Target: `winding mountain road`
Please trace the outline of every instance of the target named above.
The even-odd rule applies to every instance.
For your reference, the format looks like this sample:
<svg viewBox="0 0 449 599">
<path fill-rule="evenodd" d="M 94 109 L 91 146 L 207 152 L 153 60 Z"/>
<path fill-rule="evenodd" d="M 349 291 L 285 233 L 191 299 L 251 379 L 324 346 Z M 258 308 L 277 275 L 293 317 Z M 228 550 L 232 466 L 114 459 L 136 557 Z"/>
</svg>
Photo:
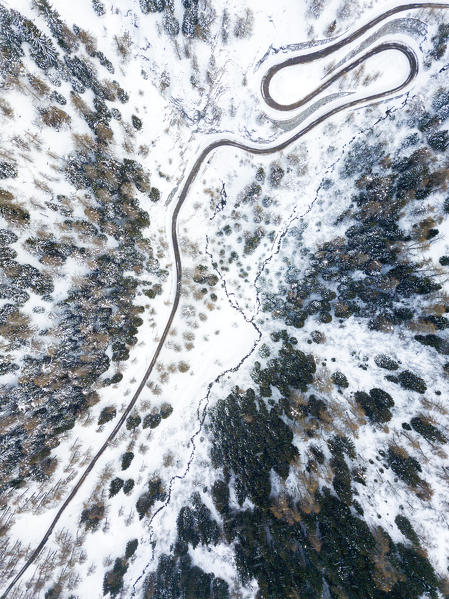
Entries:
<svg viewBox="0 0 449 599">
<path fill-rule="evenodd" d="M 292 104 L 280 104 L 273 99 L 270 93 L 270 85 L 274 76 L 283 69 L 297 64 L 307 64 L 331 54 L 350 44 L 383 21 L 399 13 L 419 9 L 449 9 L 449 3 L 422 2 L 399 5 L 384 12 L 355 31 L 317 50 L 300 54 L 270 67 L 262 79 L 261 86 L 262 98 L 270 108 L 283 112 L 289 112 L 297 109 L 304 105 L 324 91 L 337 80 L 360 65 L 371 57 L 386 51 L 395 50 L 401 53 L 408 59 L 409 73 L 402 83 L 391 89 L 342 103 L 319 116 L 284 140 L 264 147 L 224 138 L 211 143 L 201 152 L 187 176 L 174 208 L 171 220 L 171 240 L 175 262 L 176 276 L 176 289 L 170 314 L 158 344 L 148 367 L 130 402 L 111 432 L 82 474 L 60 507 L 40 542 L 8 585 L 0 599 L 6 599 L 13 588 L 40 554 L 64 512 L 78 492 L 86 479 L 121 428 L 135 405 L 151 374 L 165 343 L 179 306 L 182 286 L 182 266 L 177 233 L 178 217 L 190 189 L 206 159 L 217 149 L 223 147 L 232 147 L 254 155 L 268 155 L 282 151 L 334 115 L 346 110 L 363 104 L 367 105 L 393 96 L 405 90 L 419 73 L 419 61 L 413 49 L 402 42 L 388 42 L 380 43 L 330 76 L 315 90 Z"/>
</svg>

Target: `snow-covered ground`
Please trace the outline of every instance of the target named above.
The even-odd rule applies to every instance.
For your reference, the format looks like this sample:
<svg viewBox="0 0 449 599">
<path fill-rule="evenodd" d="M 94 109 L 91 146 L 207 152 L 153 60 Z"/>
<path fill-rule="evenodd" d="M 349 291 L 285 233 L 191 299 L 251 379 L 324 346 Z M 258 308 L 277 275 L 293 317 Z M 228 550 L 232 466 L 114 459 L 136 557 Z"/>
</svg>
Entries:
<svg viewBox="0 0 449 599">
<path fill-rule="evenodd" d="M 101 598 L 104 574 L 125 551 L 126 542 L 138 538 L 139 544 L 125 576 L 123 597 L 142 596 L 143 574 L 155 569 L 158 557 L 176 541 L 176 515 L 194 491 L 211 487 L 216 475 L 209 462 L 210 439 L 202 427 L 205 412 L 236 385 L 251 385 L 250 369 L 276 324 L 261 311 L 262 290 L 280 288 L 289 256 L 297 263 L 298 239 L 309 249 L 340 233 L 334 222 L 345 206 L 350 187 L 343 182 L 330 205 L 322 182 L 332 177 L 340 159 L 362 134 L 387 139 L 393 153 L 397 129 L 390 128 L 387 113 L 401 112 L 405 98 L 422 97 L 435 88 L 433 68 L 423 70 L 405 93 L 374 106 L 336 115 L 279 154 L 261 158 L 230 148 L 218 149 L 202 167 L 182 209 L 178 224 L 184 276 L 181 302 L 167 342 L 134 411 L 142 418 L 169 402 L 174 411 L 155 428 L 124 428 L 101 458 L 61 518 L 42 553 L 9 596 L 39 598 L 62 579 L 62 597 Z M 14 512 L 8 534 L 10 558 L 17 563 L 2 574 L 2 585 L 19 569 L 28 553 L 38 544 L 63 501 L 124 410 L 145 373 L 169 315 L 176 284 L 170 237 L 171 216 L 180 188 L 197 156 L 210 141 L 223 137 L 250 143 L 273 145 L 342 101 L 341 92 L 363 97 L 398 86 L 407 76 L 407 60 L 392 49 L 368 60 L 361 71 L 350 74 L 323 94 L 337 94 L 311 114 L 280 114 L 265 107 L 260 95 L 261 76 L 270 65 L 303 50 L 291 45 L 343 34 L 390 7 L 390 3 L 374 1 L 315 3 L 259 1 L 256 6 L 232 0 L 208 4 L 212 18 L 207 42 L 165 35 L 160 14 L 143 15 L 136 0 L 104 1 L 105 16 L 97 17 L 89 0 L 72 3 L 56 0 L 52 4 L 70 28 L 75 23 L 94 37 L 98 48 L 114 63 L 114 76 L 103 70 L 102 76 L 117 80 L 130 97 L 120 108 L 122 121 L 112 121 L 114 154 L 119 161 L 133 155 L 151 172 L 151 185 L 161 190 L 158 204 L 139 194 L 140 206 L 150 214 L 150 225 L 145 231 L 166 276 L 160 295 L 150 301 L 139 288 L 136 302 L 144 308 L 137 341 L 122 367 L 122 381 L 98 390 L 100 399 L 51 452 L 58 463 L 49 481 L 31 482 L 8 496 L 8 513 Z M 395 482 L 391 470 L 379 474 L 375 454 L 388 435 L 417 412 L 419 400 L 388 382 L 385 389 L 395 397 L 397 414 L 386 430 L 361 425 L 355 438 L 357 453 L 373 461 L 366 474 L 369 485 L 361 488 L 358 498 L 370 526 L 381 522 L 395 540 L 401 539 L 393 524 L 399 505 L 405 505 L 436 569 L 443 574 L 449 547 L 446 492 L 440 464 L 427 445 L 422 449 L 426 463 L 425 478 L 433 484 L 433 501 L 425 503 Z M 74 194 L 58 168 L 62 158 L 75 149 L 72 136 L 46 128 L 44 134 L 34 112 L 40 99 L 7 85 L 1 95 L 14 109 L 14 119 L 1 129 L 6 154 L 15 137 L 39 136 L 23 153 L 20 164 L 20 200 L 32 213 L 32 224 L 14 244 L 21 261 L 39 266 L 37 259 L 24 251 L 24 240 L 64 221 L 46 209 L 37 189 L 46 197 Z M 350 326 L 326 325 L 326 344 L 312 346 L 316 361 L 329 366 L 337 353 L 354 390 L 376 387 L 380 375 L 359 368 L 363 353 L 391 353 L 391 339 L 357 325 L 354 318 Z M 272 81 L 273 98 L 287 104 L 312 91 L 329 71 L 372 36 L 372 32 L 320 64 L 285 69 Z M 50 329 L 56 304 L 67 297 L 75 280 L 89 273 L 89 264 L 73 258 L 51 270 L 55 282 L 52 306 L 33 295 L 23 308 L 36 330 Z M 240 588 L 232 548 L 221 544 L 211 548 L 198 547 L 190 552 L 194 563 L 226 580 L 239 596 L 254 599 L 258 590 L 254 582 Z M 425 27 L 412 20 L 421 17 L 432 32 L 439 16 L 412 11 L 407 22 L 392 18 L 379 28 L 377 41 L 404 40 L 419 52 L 426 39 Z M 406 336 L 396 340 L 396 358 L 428 380 L 429 394 L 444 390 L 439 379 L 431 379 L 435 366 L 428 354 L 416 355 Z M 136 501 L 156 474 L 168 494 L 165 508 L 160 500 L 143 520 L 136 514 Z M 248 201 L 248 189 L 263 168 L 266 177 L 279 166 L 284 174 L 281 183 L 266 187 Z M 80 521 L 81 512 L 97 501 L 106 509 L 97 530 L 86 532 Z M 28 16 L 49 36 L 48 26 L 28 0 L 2 3 Z M 132 492 L 109 497 L 109 483 L 116 477 L 135 480 Z M 447 235 L 441 226 L 440 236 L 423 257 L 435 261 L 448 249 Z M 87 123 L 71 108 L 71 132 L 89 134 Z M 195 282 L 195 271 L 201 264 L 217 281 L 212 285 Z M 98 418 L 105 407 L 115 407 L 117 418 L 98 427 Z M 315 323 L 309 322 L 297 335 L 300 347 L 307 344 Z M 245 240 L 259 232 L 261 240 L 254 251 L 243 251 Z M 122 472 L 120 461 L 125 452 L 135 453 L 130 466 Z M 143 120 L 142 130 L 129 132 L 132 114 Z M 117 38 L 129 43 L 127 57 L 117 53 Z M 300 481 L 291 473 L 286 486 L 297 493 Z M 3 384 L 13 384 L 18 377 L 12 372 L 0 378 Z M 182 21 L 182 3 L 176 4 L 173 14 Z M 92 107 L 93 94 L 87 90 L 82 99 Z M 69 83 L 63 82 L 59 92 L 69 97 Z M 209 509 L 220 518 L 210 498 L 204 493 Z M 75 211 L 84 216 L 80 192 Z M 227 41 L 221 23 L 230 18 Z M 341 428 L 345 427 L 345 406 L 341 403 Z M 36 180 L 44 181 L 50 190 L 36 188 Z M 39 335 L 42 351 L 51 340 Z M 111 236 L 105 244 L 106 250 L 114 245 Z M 303 450 L 299 433 L 294 442 Z"/>
</svg>

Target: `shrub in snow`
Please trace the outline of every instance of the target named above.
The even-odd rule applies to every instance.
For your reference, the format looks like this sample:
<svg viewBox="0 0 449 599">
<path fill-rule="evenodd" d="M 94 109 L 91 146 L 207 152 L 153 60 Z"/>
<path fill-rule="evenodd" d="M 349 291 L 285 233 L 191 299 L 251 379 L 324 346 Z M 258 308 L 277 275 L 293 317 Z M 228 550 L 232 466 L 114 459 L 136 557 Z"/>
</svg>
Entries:
<svg viewBox="0 0 449 599">
<path fill-rule="evenodd" d="M 375 356 L 374 360 L 376 365 L 380 368 L 382 368 L 390 371 L 394 371 L 398 369 L 399 367 L 398 363 L 396 362 L 392 359 L 384 354 L 380 354 L 376 356 Z"/>
<path fill-rule="evenodd" d="M 283 168 L 278 165 L 273 165 L 270 169 L 269 177 L 269 181 L 272 186 L 277 188 L 280 184 L 285 174 L 285 172 Z"/>
<path fill-rule="evenodd" d="M 386 392 L 378 388 L 374 388 L 370 390 L 369 394 L 365 392 L 356 392 L 354 395 L 356 401 L 363 409 L 370 421 L 378 423 L 384 423 L 392 419 L 392 414 L 389 408 L 394 407 L 394 402 L 391 396 Z"/>
<path fill-rule="evenodd" d="M 123 491 L 125 495 L 129 495 L 132 491 L 134 487 L 134 483 L 135 484 L 133 479 L 127 479 L 124 484 L 123 487 Z"/>
<path fill-rule="evenodd" d="M 98 421 L 98 425 L 102 425 L 116 417 L 116 410 L 113 406 L 109 406 L 104 408 L 100 414 Z"/>
<path fill-rule="evenodd" d="M 406 370 L 401 372 L 398 376 L 399 383 L 403 388 L 407 390 L 411 390 L 422 394 L 426 391 L 427 387 L 423 379 L 410 371 Z"/>
<path fill-rule="evenodd" d="M 156 476 L 149 481 L 148 486 L 148 491 L 141 495 L 138 500 L 136 504 L 136 509 L 139 515 L 140 520 L 147 514 L 157 501 L 165 501 L 166 497 L 166 493 L 163 487 L 160 477 Z"/>
<path fill-rule="evenodd" d="M 393 445 L 389 447 L 387 455 L 387 461 L 394 473 L 398 475 L 403 481 L 412 486 L 418 485 L 421 481 L 419 474 L 422 470 L 422 469 L 418 461 L 414 458 L 409 456 L 406 450 L 398 446 Z"/>
<path fill-rule="evenodd" d="M 162 418 L 160 413 L 155 413 L 153 414 L 149 414 L 144 417 L 143 423 L 143 427 L 144 429 L 149 427 L 149 428 L 153 429 L 157 427 L 160 423 Z"/>
<path fill-rule="evenodd" d="M 164 402 L 161 407 L 160 412 L 162 418 L 165 419 L 169 417 L 172 413 L 173 411 L 173 407 L 168 402 Z"/>
<path fill-rule="evenodd" d="M 122 488 L 124 483 L 123 479 L 116 477 L 110 482 L 109 493 L 109 497 L 112 497 L 116 495 Z"/>
<path fill-rule="evenodd" d="M 152 202 L 156 202 L 159 201 L 160 197 L 160 191 L 156 187 L 152 187 L 149 193 L 149 197 Z"/>
<path fill-rule="evenodd" d="M 139 426 L 142 420 L 140 416 L 138 414 L 134 414 L 129 416 L 126 421 L 126 427 L 128 430 L 132 430 L 136 428 Z"/>
<path fill-rule="evenodd" d="M 131 119 L 133 127 L 137 130 L 140 130 L 142 127 L 142 122 L 140 118 L 135 115 L 132 115 Z"/>
<path fill-rule="evenodd" d="M 395 519 L 395 523 L 402 534 L 414 545 L 419 546 L 419 539 L 410 522 L 405 516 L 401 515 L 397 515 Z"/>
<path fill-rule="evenodd" d="M 100 522 L 104 518 L 105 510 L 104 504 L 98 503 L 91 507 L 83 510 L 81 514 L 81 518 L 80 522 L 85 525 L 86 530 L 94 530 L 98 527 Z"/>
<path fill-rule="evenodd" d="M 16 226 L 22 226 L 28 224 L 30 220 L 30 214 L 26 209 L 16 203 L 12 194 L 6 190 L 0 189 L 0 215 L 10 224 Z"/>
<path fill-rule="evenodd" d="M 184 13 L 182 25 L 182 32 L 184 36 L 190 38 L 194 37 L 198 23 L 198 14 L 196 5 L 192 5 L 192 6 L 186 9 Z"/>
<path fill-rule="evenodd" d="M 329 462 L 334 474 L 333 483 L 333 487 L 340 500 L 347 505 L 351 505 L 352 501 L 351 476 L 350 471 L 342 453 L 335 453 Z"/>
<path fill-rule="evenodd" d="M 331 379 L 337 387 L 347 388 L 349 385 L 347 378 L 342 372 L 338 371 L 337 371 L 331 375 Z"/>
<path fill-rule="evenodd" d="M 178 20 L 170 13 L 165 13 L 163 21 L 163 26 L 166 33 L 172 37 L 176 37 L 179 33 L 180 27 Z"/>
<path fill-rule="evenodd" d="M 229 487 L 227 483 L 221 480 L 218 480 L 213 483 L 212 490 L 212 498 L 215 506 L 218 512 L 223 515 L 228 511 L 229 507 L 229 499 L 230 495 L 229 491 Z"/>
<path fill-rule="evenodd" d="M 64 111 L 56 106 L 51 106 L 41 111 L 41 118 L 43 123 L 48 126 L 54 128 L 58 130 L 64 125 L 68 125 L 71 120 L 70 116 Z"/>
<path fill-rule="evenodd" d="M 147 14 L 151 12 L 161 12 L 165 9 L 166 1 L 164 0 L 140 0 L 140 7 L 143 14 Z"/>
<path fill-rule="evenodd" d="M 123 559 L 117 558 L 115 561 L 113 569 L 107 572 L 104 577 L 103 584 L 103 591 L 104 595 L 110 593 L 111 597 L 115 597 L 119 594 L 123 587 L 123 577 L 126 572 L 128 568 L 127 561 Z"/>
<path fill-rule="evenodd" d="M 105 10 L 104 5 L 100 0 L 92 0 L 92 4 L 95 11 L 98 16 L 102 16 L 105 14 Z"/>
<path fill-rule="evenodd" d="M 139 540 L 136 539 L 129 541 L 126 546 L 125 554 L 125 558 L 128 559 L 133 556 L 138 546 L 138 541 Z"/>
<path fill-rule="evenodd" d="M 0 161 L 0 179 L 12 178 L 16 178 L 18 173 L 16 168 L 14 165 L 7 162 Z"/>
<path fill-rule="evenodd" d="M 447 443 L 447 438 L 442 434 L 440 430 L 429 421 L 429 419 L 423 416 L 418 416 L 411 419 L 410 423 L 413 429 L 421 435 L 428 441 L 432 443 L 436 442 L 441 443 Z"/>
<path fill-rule="evenodd" d="M 431 40 L 433 44 L 433 48 L 431 52 L 431 56 L 437 60 L 441 59 L 444 55 L 447 49 L 447 45 L 449 37 L 449 24 L 441 23 L 438 30 L 437 35 L 433 36 Z"/>
<path fill-rule="evenodd" d="M 121 463 L 121 468 L 122 470 L 126 470 L 130 465 L 134 457 L 134 453 L 132 452 L 127 452 L 122 456 Z"/>
</svg>

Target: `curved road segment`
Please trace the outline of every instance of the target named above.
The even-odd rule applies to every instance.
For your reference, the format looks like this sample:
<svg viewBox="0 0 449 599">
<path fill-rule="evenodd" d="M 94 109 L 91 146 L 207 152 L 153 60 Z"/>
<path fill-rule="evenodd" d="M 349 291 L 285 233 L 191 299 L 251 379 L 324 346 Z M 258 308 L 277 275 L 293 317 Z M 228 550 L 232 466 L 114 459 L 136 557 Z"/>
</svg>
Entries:
<svg viewBox="0 0 449 599">
<path fill-rule="evenodd" d="M 367 104 L 389 97 L 402 91 L 412 82 L 419 72 L 419 63 L 414 51 L 403 43 L 397 42 L 387 42 L 379 44 L 329 77 L 323 84 L 306 96 L 294 103 L 285 105 L 277 103 L 270 94 L 270 84 L 274 76 L 282 69 L 299 64 L 306 64 L 330 55 L 351 43 L 381 22 L 396 14 L 407 11 L 426 8 L 431 9 L 449 9 L 449 3 L 414 3 L 399 5 L 385 12 L 350 34 L 321 49 L 290 58 L 271 67 L 264 76 L 261 83 L 262 96 L 267 105 L 279 111 L 288 112 L 301 107 L 318 95 L 338 79 L 358 66 L 371 57 L 388 50 L 397 50 L 407 58 L 409 65 L 409 74 L 401 84 L 389 90 L 347 102 L 326 112 L 282 142 L 265 147 L 250 145 L 224 138 L 209 144 L 201 153 L 194 164 L 187 177 L 174 209 L 171 221 L 171 239 L 175 261 L 176 275 L 176 289 L 171 311 L 163 332 L 150 363 L 140 383 L 127 407 L 109 435 L 89 464 L 57 512 L 42 539 L 20 570 L 14 577 L 0 598 L 6 599 L 10 592 L 41 552 L 61 517 L 102 455 L 120 430 L 135 405 L 151 374 L 162 349 L 178 309 L 181 292 L 182 266 L 177 233 L 178 216 L 190 189 L 202 165 L 212 152 L 221 147 L 232 147 L 256 155 L 267 155 L 276 153 L 286 148 L 334 115 L 357 105 Z"/>
</svg>

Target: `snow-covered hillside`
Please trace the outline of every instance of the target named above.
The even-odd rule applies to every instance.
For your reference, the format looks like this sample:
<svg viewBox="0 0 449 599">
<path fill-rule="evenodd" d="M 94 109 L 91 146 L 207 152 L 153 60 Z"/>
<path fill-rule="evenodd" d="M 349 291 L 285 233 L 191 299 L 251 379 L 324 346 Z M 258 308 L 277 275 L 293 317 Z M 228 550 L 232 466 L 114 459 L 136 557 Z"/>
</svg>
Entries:
<svg viewBox="0 0 449 599">
<path fill-rule="evenodd" d="M 267 106 L 261 94 L 261 80 L 269 68 L 289 58 L 324 48 L 393 7 L 381 0 L 250 2 L 203 0 L 0 0 L 0 590 L 10 598 L 283 599 L 416 599 L 448 596 L 448 379 L 449 247 L 448 146 L 449 92 L 447 88 L 449 6 L 415 7 L 390 14 L 329 56 L 278 71 L 269 91 L 280 104 L 294 104 L 377 44 L 385 46 L 300 107 L 285 113 Z M 204 158 L 175 222 L 182 266 L 179 306 L 165 340 L 164 332 L 179 287 L 171 228 L 178 198 L 203 149 L 224 139 L 252 148 L 273 148 L 322 116 L 322 122 L 282 150 L 263 156 L 235 147 L 220 147 Z M 395 45 L 407 48 L 416 61 L 417 76 L 407 79 L 412 62 Z M 147 381 L 146 372 L 163 339 L 163 346 Z M 336 108 L 353 100 L 355 107 L 339 112 Z M 122 427 L 113 432 L 130 404 Z M 385 92 L 386 98 L 362 101 Z"/>
</svg>

